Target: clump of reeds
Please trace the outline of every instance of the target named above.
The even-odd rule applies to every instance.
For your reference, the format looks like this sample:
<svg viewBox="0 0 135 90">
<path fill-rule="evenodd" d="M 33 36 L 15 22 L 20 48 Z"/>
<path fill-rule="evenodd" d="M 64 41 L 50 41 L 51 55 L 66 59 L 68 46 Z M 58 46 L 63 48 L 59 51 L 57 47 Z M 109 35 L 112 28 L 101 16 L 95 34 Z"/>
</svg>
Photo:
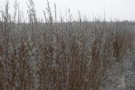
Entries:
<svg viewBox="0 0 135 90">
<path fill-rule="evenodd" d="M 67 22 L 64 22 L 63 18 L 61 18 L 61 22 L 57 22 L 57 18 L 56 5 L 54 5 L 55 9 L 55 13 L 54 14 L 55 18 L 53 18 L 53 14 L 51 10 L 49 2 L 47 1 L 48 8 L 44 11 L 45 21 L 46 23 L 39 22 L 37 17 L 33 1 L 29 0 L 27 6 L 28 4 L 28 9 L 29 23 L 25 23 L 20 20 L 16 21 L 18 7 L 15 7 L 14 19 L 11 19 L 11 16 L 8 11 L 8 1 L 4 10 L 2 14 L 2 18 L 0 21 L 0 32 L 2 32 L 0 35 L 0 90 L 53 90 L 100 90 L 105 72 L 110 66 L 114 60 L 118 61 L 122 60 L 121 58 L 129 51 L 132 46 L 133 41 L 133 37 L 131 33 L 127 24 L 120 22 L 102 22 L 98 21 L 88 22 L 81 20 L 81 16 L 80 12 L 78 21 L 74 22 L 71 18 L 71 13 Z M 21 15 L 19 13 L 18 18 L 21 18 Z"/>
</svg>

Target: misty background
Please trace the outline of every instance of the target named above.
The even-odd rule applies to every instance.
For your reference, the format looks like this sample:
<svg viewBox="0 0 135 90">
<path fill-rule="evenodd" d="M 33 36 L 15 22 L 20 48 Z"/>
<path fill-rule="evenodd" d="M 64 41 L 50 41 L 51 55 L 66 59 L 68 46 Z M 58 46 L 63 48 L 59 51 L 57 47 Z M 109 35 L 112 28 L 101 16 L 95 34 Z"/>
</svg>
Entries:
<svg viewBox="0 0 135 90">
<path fill-rule="evenodd" d="M 57 12 L 58 16 L 63 17 L 65 18 L 69 9 L 74 19 L 75 17 L 75 20 L 78 16 L 78 9 L 81 12 L 82 16 L 86 17 L 87 19 L 91 20 L 96 17 L 97 18 L 102 19 L 100 20 L 104 19 L 105 16 L 106 20 L 118 20 L 122 21 L 125 20 L 134 21 L 135 19 L 135 12 L 133 11 L 135 7 L 134 2 L 135 4 L 135 0 L 47 0 L 51 3 L 50 4 L 52 11 L 54 11 L 54 3 L 56 3 L 57 8 Z M 43 9 L 44 11 L 47 7 L 47 1 L 45 0 L 32 0 L 34 1 L 37 15 L 38 18 L 43 18 Z M 17 0 L 20 6 L 20 9 L 23 13 L 24 18 L 27 18 L 27 9 L 28 11 L 27 4 L 27 0 Z M 15 0 L 8 0 L 10 4 L 9 7 L 10 12 L 13 13 L 14 9 L 14 4 Z M 5 5 L 6 0 L 0 0 L 0 10 L 3 10 Z"/>
</svg>

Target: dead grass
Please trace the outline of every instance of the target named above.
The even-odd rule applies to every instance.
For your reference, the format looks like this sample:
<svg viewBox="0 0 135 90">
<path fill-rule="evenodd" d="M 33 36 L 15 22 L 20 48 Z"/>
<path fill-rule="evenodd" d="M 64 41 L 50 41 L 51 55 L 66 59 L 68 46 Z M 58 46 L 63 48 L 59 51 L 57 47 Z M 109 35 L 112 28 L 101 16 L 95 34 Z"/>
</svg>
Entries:
<svg viewBox="0 0 135 90">
<path fill-rule="evenodd" d="M 124 23 L 120 22 L 112 22 L 114 23 L 106 22 L 96 22 L 98 21 L 90 22 L 85 22 L 81 19 L 81 15 L 79 14 L 79 22 L 73 22 L 70 19 L 69 22 L 63 22 L 62 17 L 60 23 L 54 23 L 51 10 L 48 2 L 47 12 L 49 15 L 48 19 L 45 15 L 46 23 L 42 23 L 38 21 L 34 7 L 33 1 L 29 0 L 28 6 L 33 8 L 29 8 L 29 23 L 16 23 L 7 17 L 7 14 L 10 15 L 8 12 L 8 2 L 6 6 L 5 20 L 1 19 L 0 30 L 1 32 L 5 32 L 0 34 L 1 39 L 0 40 L 0 90 L 34 90 L 32 89 L 39 90 L 100 90 L 104 75 L 105 71 L 109 68 L 115 58 L 116 61 L 120 61 L 123 56 L 126 55 L 132 46 L 133 40 L 133 36 L 129 29 L 128 25 Z M 57 20 L 57 15 L 55 11 L 55 20 Z M 21 31 L 14 32 L 17 29 Z"/>
</svg>

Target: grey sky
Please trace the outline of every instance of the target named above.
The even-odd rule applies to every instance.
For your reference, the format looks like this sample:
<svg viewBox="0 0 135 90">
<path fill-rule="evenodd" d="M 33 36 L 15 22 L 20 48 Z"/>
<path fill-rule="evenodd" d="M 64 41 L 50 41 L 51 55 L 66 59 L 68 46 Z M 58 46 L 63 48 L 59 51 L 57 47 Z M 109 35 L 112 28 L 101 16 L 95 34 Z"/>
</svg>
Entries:
<svg viewBox="0 0 135 90">
<path fill-rule="evenodd" d="M 57 12 L 59 16 L 65 16 L 66 10 L 70 9 L 73 16 L 75 19 L 78 15 L 78 10 L 80 10 L 82 14 L 91 19 L 94 17 L 101 18 L 105 17 L 104 16 L 104 12 L 105 12 L 105 16 L 107 20 L 113 19 L 126 20 L 135 20 L 135 10 L 134 12 L 135 6 L 135 0 L 49 0 L 50 4 L 53 6 L 53 3 L 56 3 L 57 7 Z M 39 18 L 43 16 L 42 10 L 46 8 L 46 0 L 34 0 L 34 1 L 36 5 L 36 10 Z M 18 1 L 20 4 L 21 10 L 22 10 L 26 13 L 27 8 L 26 3 L 27 0 L 18 0 Z M 0 10 L 4 8 L 3 6 L 4 6 L 6 0 L 0 0 Z M 13 8 L 12 8 L 14 0 L 9 0 L 10 2 L 10 11 L 13 12 Z M 53 9 L 55 8 L 51 8 Z"/>
</svg>

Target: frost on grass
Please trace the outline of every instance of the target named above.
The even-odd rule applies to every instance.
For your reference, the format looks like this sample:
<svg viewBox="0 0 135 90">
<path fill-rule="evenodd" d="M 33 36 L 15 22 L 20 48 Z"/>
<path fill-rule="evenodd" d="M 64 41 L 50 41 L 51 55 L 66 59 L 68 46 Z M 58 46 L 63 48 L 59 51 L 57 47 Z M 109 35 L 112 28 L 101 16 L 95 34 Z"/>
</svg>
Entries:
<svg viewBox="0 0 135 90">
<path fill-rule="evenodd" d="M 122 22 L 103 22 L 96 20 L 92 22 L 84 21 L 81 18 L 80 13 L 78 20 L 72 20 L 72 16 L 71 13 L 69 17 L 66 22 L 62 17 L 57 23 L 57 12 L 52 13 L 49 3 L 47 3 L 48 7 L 44 12 L 45 23 L 39 21 L 36 15 L 36 11 L 32 0 L 28 0 L 28 9 L 29 23 L 24 23 L 26 22 L 21 16 L 21 14 L 14 14 L 14 19 L 12 19 L 12 15 L 8 12 L 9 7 L 7 2 L 5 9 L 2 13 L 0 21 L 0 81 L 0 90 L 100 90 L 106 72 L 111 66 L 115 62 L 121 62 L 123 56 L 125 56 L 132 46 L 133 38 L 131 31 L 129 29 L 129 24 Z M 19 10 L 16 6 L 14 10 L 19 12 Z M 53 19 L 53 14 L 56 16 Z M 56 10 L 56 4 L 55 7 Z"/>
</svg>

